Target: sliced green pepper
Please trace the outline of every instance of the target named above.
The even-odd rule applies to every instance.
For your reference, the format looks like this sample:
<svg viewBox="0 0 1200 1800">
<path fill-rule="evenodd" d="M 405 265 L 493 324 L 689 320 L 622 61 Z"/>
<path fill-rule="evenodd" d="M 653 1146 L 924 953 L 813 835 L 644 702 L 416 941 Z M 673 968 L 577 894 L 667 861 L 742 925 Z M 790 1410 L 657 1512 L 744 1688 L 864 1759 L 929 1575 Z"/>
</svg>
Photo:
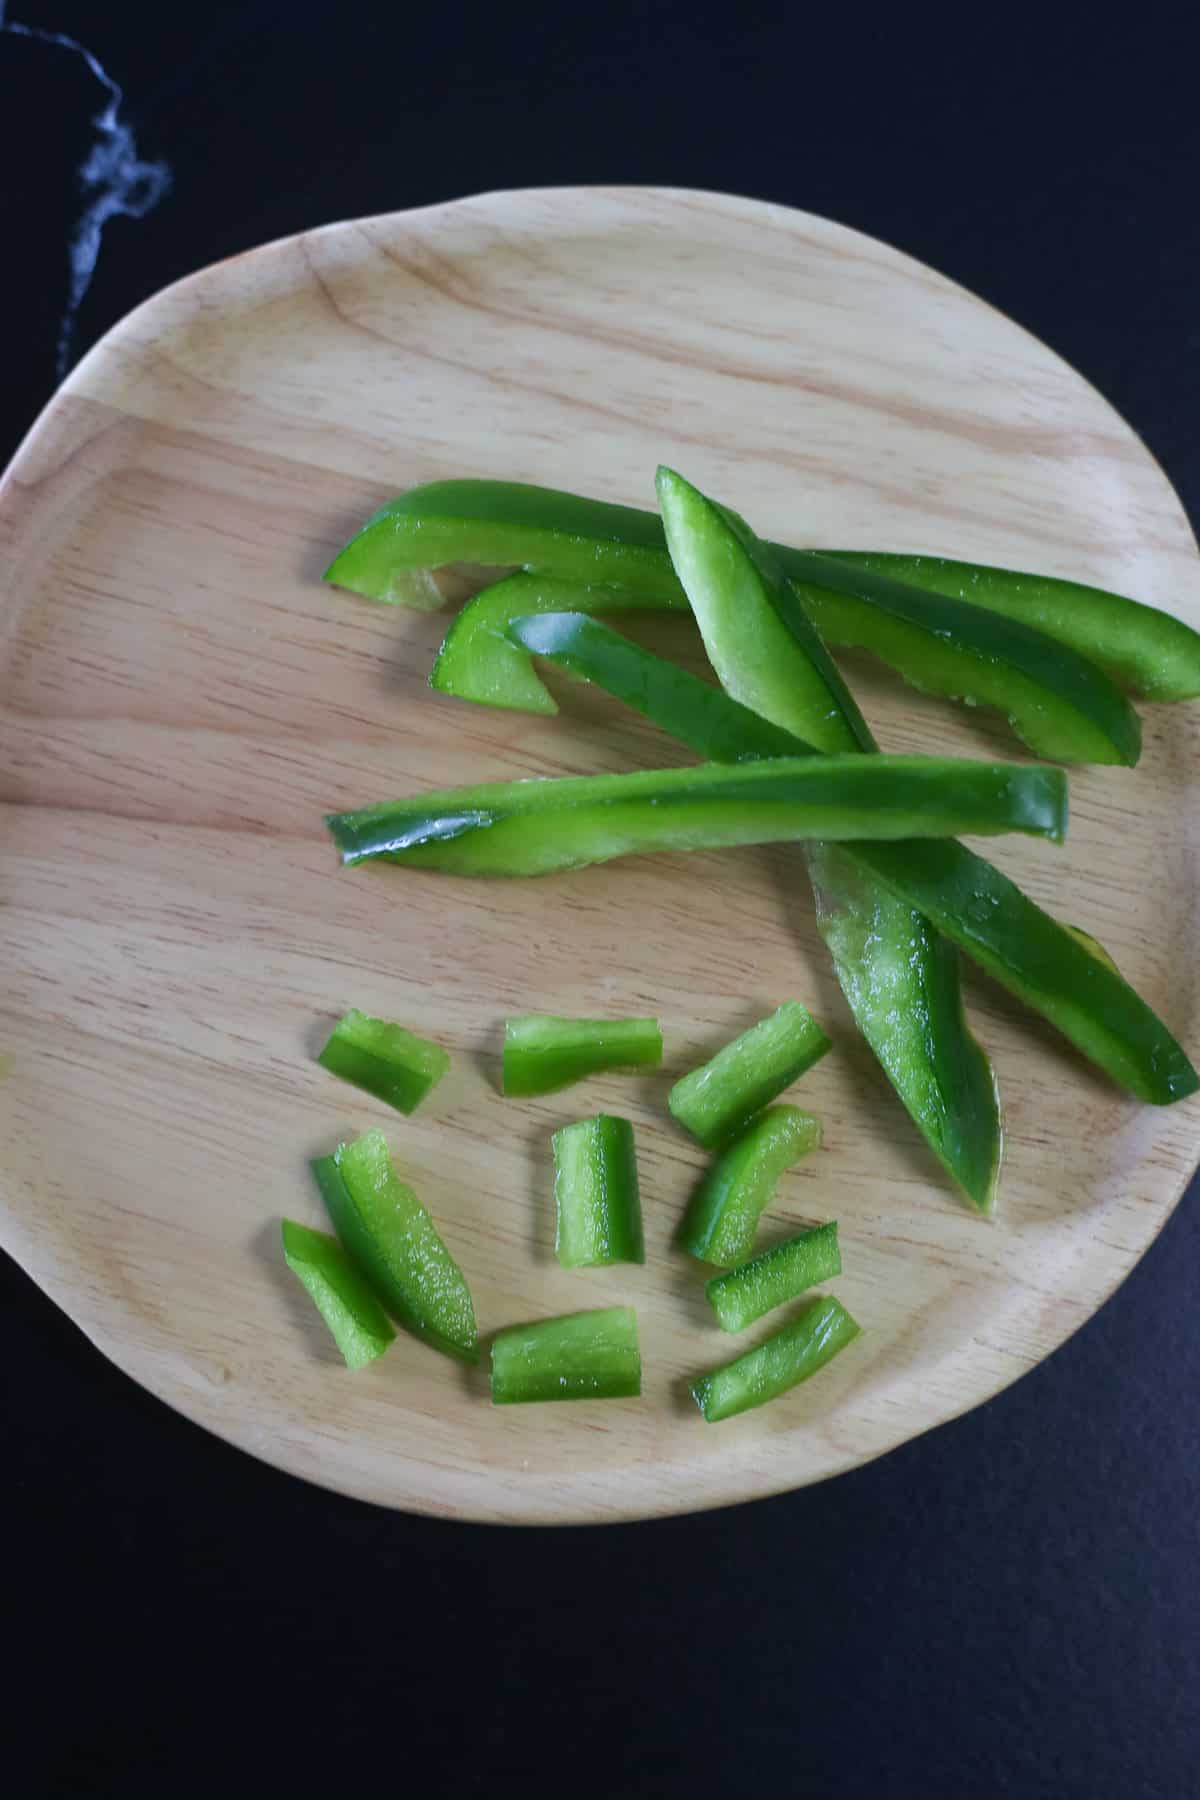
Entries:
<svg viewBox="0 0 1200 1800">
<path fill-rule="evenodd" d="M 1059 840 L 1065 835 L 1067 790 L 1062 771 L 1044 766 L 989 764 L 962 759 L 849 755 L 637 772 L 632 774 L 536 779 L 428 793 L 326 818 L 344 865 L 375 857 L 458 874 L 530 876 L 586 866 L 636 852 L 707 849 L 809 838 L 846 839 L 1000 833 L 1013 830 Z"/>
<path fill-rule="evenodd" d="M 1070 580 L 925 555 L 860 551 L 829 551 L 822 554 L 873 573 L 995 613 L 1032 627 L 1107 671 L 1113 680 L 1135 695 L 1154 701 L 1181 701 L 1200 696 L 1200 634 L 1173 615 L 1123 596 Z"/>
<path fill-rule="evenodd" d="M 597 1266 L 621 1262 L 643 1263 L 645 1259 L 639 1187 L 633 1126 L 625 1119 L 603 1114 L 565 1126 L 552 1135 L 555 1168 L 556 1234 L 555 1249 L 559 1262 L 566 1268 Z"/>
<path fill-rule="evenodd" d="M 875 900 L 893 893 L 910 909 L 932 917 L 942 932 L 1014 994 L 1054 1024 L 1084 1055 L 1142 1099 L 1162 1105 L 1195 1092 L 1200 1082 L 1185 1053 L 1163 1023 L 1120 975 L 1111 958 L 1095 940 L 1045 913 L 989 863 L 957 843 L 916 839 L 890 846 L 840 845 L 837 854 L 849 870 L 874 881 Z M 780 730 L 724 694 L 583 615 L 567 614 L 517 621 L 510 629 L 535 652 L 556 658 L 569 652 L 573 669 L 665 728 L 703 757 L 769 757 L 779 754 Z M 907 995 L 906 1011 L 936 1020 L 935 998 L 956 992 L 936 980 Z M 885 934 L 892 951 L 881 968 L 880 995 L 895 987 L 888 974 L 907 936 L 889 923 Z M 953 1081 L 954 1058 L 937 1062 L 945 1080 Z M 801 751 L 802 743 L 784 733 L 785 750 Z M 957 1102 L 947 1109 L 957 1115 L 963 1110 Z"/>
<path fill-rule="evenodd" d="M 790 1323 L 760 1345 L 695 1381 L 691 1392 L 707 1423 L 718 1422 L 771 1401 L 814 1374 L 859 1335 L 861 1328 L 835 1298 L 816 1298 Z"/>
<path fill-rule="evenodd" d="M 656 1067 L 661 1063 L 663 1050 L 661 1028 L 654 1017 L 619 1020 L 576 1019 L 534 1014 L 506 1020 L 502 1060 L 502 1092 L 509 1097 L 537 1096 L 557 1091 L 596 1073 Z"/>
<path fill-rule="evenodd" d="M 1200 635 L 1162 613 L 1096 590 L 1077 589 L 1042 603 L 1043 617 L 1061 624 L 1071 617 L 1071 598 L 1094 594 L 1073 631 L 1046 632 L 1030 621 L 1028 596 L 1044 579 L 980 569 L 978 587 L 1006 604 L 971 605 L 943 571 L 925 592 L 912 584 L 913 557 L 886 560 L 871 552 L 818 553 L 771 545 L 788 579 L 798 583 L 827 642 L 843 647 L 862 646 L 892 665 L 919 689 L 999 707 L 1032 749 L 1059 760 L 1137 761 L 1140 723 L 1112 681 L 1087 655 L 1091 616 L 1112 667 L 1139 667 L 1141 686 L 1158 676 L 1162 693 L 1199 691 Z M 662 526 L 652 513 L 520 484 L 462 481 L 429 484 L 401 495 L 367 523 L 326 572 L 326 579 L 375 598 L 394 599 L 398 570 L 440 562 L 514 563 L 545 577 L 588 587 L 587 609 L 612 609 L 602 590 L 621 590 L 621 605 L 681 606 L 684 599 L 665 553 Z M 488 668 L 489 635 L 503 626 L 494 599 L 444 645 L 435 686 L 492 704 L 554 710 L 549 695 L 532 687 L 533 675 L 500 650 L 494 670 Z"/>
<path fill-rule="evenodd" d="M 917 854 L 894 855 L 901 847 L 860 843 L 854 846 L 854 858 L 873 877 L 922 911 L 942 932 L 1011 991 L 1055 1025 L 1077 1048 L 1143 1101 L 1168 1104 L 1198 1090 L 1200 1080 L 1186 1054 L 1152 1010 L 1121 977 L 1113 964 L 1044 912 L 996 868 L 961 845 L 922 841 Z"/>
<path fill-rule="evenodd" d="M 818 904 L 818 924 L 834 954 L 835 971 L 860 1029 L 928 1145 L 975 1205 L 986 1212 L 993 1205 L 1002 1149 L 999 1099 L 990 1062 L 968 1028 L 962 999 L 959 962 L 920 913 L 896 907 L 885 890 L 874 895 L 875 931 L 840 930 L 831 903 L 839 896 L 855 895 L 862 917 L 871 898 L 870 883 L 839 867 L 838 852 L 827 843 L 814 846 L 808 860 Z M 814 656 L 815 629 L 766 548 L 744 522 L 708 500 L 674 472 L 660 469 L 659 486 L 665 526 L 711 660 L 730 694 L 782 728 L 829 745 L 875 745 L 857 709 L 847 714 L 838 686 L 816 691 L 788 677 L 800 664 L 821 673 L 828 660 L 823 648 Z M 752 652 L 761 629 L 778 652 L 777 661 Z M 729 606 L 731 587 L 739 595 L 740 611 Z M 885 992 L 893 1002 L 890 1008 L 876 1003 Z"/>
<path fill-rule="evenodd" d="M 587 613 L 574 611 L 513 618 L 507 630 L 512 639 L 531 653 L 597 685 L 643 715 L 708 761 L 734 764 L 772 758 L 819 754 L 810 743 L 768 720 L 721 689 L 633 643 Z"/>
<path fill-rule="evenodd" d="M 392 601 L 391 585 L 397 571 L 459 563 L 530 566 L 545 574 L 619 588 L 653 602 L 682 603 L 665 554 L 661 523 L 655 514 L 636 508 L 583 499 L 573 494 L 526 484 L 485 480 L 449 480 L 422 485 L 397 496 L 370 518 L 325 571 L 324 580 L 374 599 Z"/>
<path fill-rule="evenodd" d="M 491 1353 L 491 1393 L 494 1404 L 631 1397 L 641 1394 L 641 1366 L 636 1315 L 631 1307 L 616 1307 L 563 1316 L 505 1328 L 494 1336 Z"/>
<path fill-rule="evenodd" d="M 821 1126 L 819 1120 L 793 1106 L 781 1105 L 764 1111 L 718 1155 L 694 1195 L 679 1231 L 679 1243 L 699 1260 L 724 1267 L 736 1266 L 751 1254 L 760 1215 L 770 1201 L 782 1173 L 821 1145 Z"/>
<path fill-rule="evenodd" d="M 798 1001 L 786 1001 L 771 1015 L 729 1042 L 705 1064 L 677 1081 L 668 1098 L 669 1111 L 704 1146 L 713 1148 L 744 1128 L 761 1109 L 786 1089 L 831 1049 L 831 1043 L 818 1023 Z"/>
<path fill-rule="evenodd" d="M 558 714 L 559 707 L 534 669 L 530 654 L 506 634 L 513 617 L 556 611 L 581 604 L 579 584 L 521 572 L 498 581 L 475 596 L 460 611 L 448 631 L 428 678 L 433 689 L 479 704 L 547 716 Z M 587 593 L 586 609 L 607 614 L 645 609 L 645 600 L 617 589 L 597 588 Z"/>
<path fill-rule="evenodd" d="M 472 1363 L 478 1360 L 478 1340 L 473 1304 L 466 1281 L 415 1192 L 396 1177 L 384 1135 L 375 1129 L 313 1163 L 313 1171 L 340 1239 L 394 1317 L 417 1337 L 444 1353 Z"/>
<path fill-rule="evenodd" d="M 779 564 L 823 638 L 841 648 L 864 648 L 901 672 L 909 683 L 925 693 L 994 707 L 1005 713 L 1013 730 L 1035 753 L 1068 762 L 1135 765 L 1141 752 L 1141 721 L 1108 674 L 1084 656 L 1017 619 L 977 607 L 969 639 L 961 637 L 963 606 L 955 599 L 918 589 L 852 562 L 794 550 L 781 557 Z"/>
<path fill-rule="evenodd" d="M 350 1369 L 359 1369 L 379 1357 L 395 1339 L 395 1331 L 375 1293 L 334 1237 L 286 1219 L 282 1219 L 282 1240 L 285 1262 L 307 1290 Z"/>
<path fill-rule="evenodd" d="M 802 1232 L 745 1263 L 709 1279 L 704 1292 L 723 1330 L 739 1332 L 762 1316 L 819 1283 L 839 1275 L 842 1268 L 836 1223 L 828 1223 Z"/>
<path fill-rule="evenodd" d="M 410 1115 L 451 1066 L 449 1054 L 437 1044 L 417 1036 L 397 1025 L 351 1009 L 337 1024 L 317 1060 L 325 1069 L 383 1100 Z"/>
</svg>

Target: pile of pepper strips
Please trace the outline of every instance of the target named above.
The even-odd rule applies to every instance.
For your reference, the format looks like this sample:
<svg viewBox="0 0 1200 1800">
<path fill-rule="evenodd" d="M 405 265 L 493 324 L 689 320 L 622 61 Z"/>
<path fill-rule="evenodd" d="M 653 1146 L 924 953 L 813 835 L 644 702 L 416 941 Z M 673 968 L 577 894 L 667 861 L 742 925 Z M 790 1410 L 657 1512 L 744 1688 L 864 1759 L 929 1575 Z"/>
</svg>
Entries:
<svg viewBox="0 0 1200 1800">
<path fill-rule="evenodd" d="M 532 666 L 537 656 L 607 689 L 707 759 L 701 769 L 510 783 L 435 793 L 331 817 L 327 823 L 346 864 L 373 857 L 465 874 L 541 874 L 639 850 L 692 848 L 789 839 L 803 840 L 822 935 L 857 1023 L 922 1134 L 963 1192 L 983 1211 L 993 1206 L 1002 1143 L 995 1074 L 965 1022 L 957 954 L 960 949 L 1047 1019 L 1112 1078 L 1145 1101 L 1168 1104 L 1200 1086 L 1185 1052 L 1092 938 L 1055 920 L 954 836 L 1021 830 L 1060 839 L 1065 829 L 1065 782 L 1057 769 L 882 755 L 826 646 L 867 648 L 923 690 L 1003 708 L 1018 736 L 1042 756 L 1133 765 L 1140 751 L 1140 722 L 1125 692 L 1160 701 L 1200 695 L 1200 634 L 1157 609 L 1080 584 L 922 556 L 796 550 L 759 541 L 745 521 L 664 467 L 657 482 L 661 516 L 540 488 L 481 481 L 439 482 L 404 493 L 368 522 L 328 568 L 326 580 L 381 601 L 428 605 L 441 597 L 412 573 L 465 562 L 518 569 L 471 599 L 451 628 L 429 679 L 437 690 L 490 705 L 550 714 L 558 709 Z M 721 688 L 714 688 L 620 636 L 597 618 L 645 607 L 690 607 Z"/>
</svg>

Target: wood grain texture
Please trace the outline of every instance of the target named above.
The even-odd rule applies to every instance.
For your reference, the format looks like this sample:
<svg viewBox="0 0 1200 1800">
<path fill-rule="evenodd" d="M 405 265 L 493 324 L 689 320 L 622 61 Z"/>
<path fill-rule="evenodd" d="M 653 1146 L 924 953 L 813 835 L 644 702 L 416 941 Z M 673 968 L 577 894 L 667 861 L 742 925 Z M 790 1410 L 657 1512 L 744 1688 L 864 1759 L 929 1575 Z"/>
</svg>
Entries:
<svg viewBox="0 0 1200 1800">
<path fill-rule="evenodd" d="M 1200 561 L 1177 497 L 1134 433 L 1078 375 L 1009 320 L 899 252 L 820 219 L 742 200 L 685 192 L 587 189 L 505 194 L 324 229 L 206 269 L 142 306 L 91 352 L 35 427 L 0 489 L 0 754 L 3 812 L 0 1234 L 6 1247 L 118 1365 L 193 1419 L 289 1471 L 388 1505 L 480 1519 L 582 1521 L 683 1511 L 781 1490 L 857 1464 L 988 1397 L 1050 1352 L 1098 1306 L 1153 1239 L 1191 1172 L 1200 1134 L 1197 1101 L 1159 1112 L 1125 1100 L 991 985 L 970 980 L 971 1015 L 998 1068 L 1007 1114 L 1008 1157 L 994 1224 L 960 1208 L 853 1029 L 817 938 L 799 855 L 787 850 L 644 858 L 533 883 L 472 883 L 395 870 L 339 871 L 320 822 L 324 810 L 463 781 L 684 761 L 677 749 L 595 693 L 559 682 L 560 720 L 489 713 L 431 694 L 424 679 L 448 618 L 376 607 L 321 586 L 317 575 L 352 527 L 396 489 L 465 473 L 553 483 L 648 506 L 659 459 L 739 506 L 762 532 L 796 542 L 933 550 L 1099 581 L 1200 622 Z M 867 1332 L 819 1381 L 761 1413 L 710 1429 L 686 1399 L 686 1379 L 734 1349 L 708 1321 L 700 1271 L 669 1240 L 703 1158 L 665 1116 L 669 1081 L 788 995 L 810 1004 L 837 1043 L 796 1094 L 824 1119 L 826 1148 L 785 1179 L 763 1242 L 815 1219 L 839 1218 L 846 1272 L 834 1287 Z M 647 1378 L 643 1401 L 493 1411 L 485 1384 L 406 1337 L 368 1371 L 347 1374 L 277 1249 L 280 1214 L 320 1222 L 305 1159 L 379 1123 L 469 1277 L 485 1333 L 519 1318 L 628 1301 L 639 1307 Z M 988 851 L 1041 901 L 1099 937 L 1194 1052 L 1197 1048 L 1197 709 L 1150 709 L 1140 768 L 1075 772 L 1069 846 L 1006 840 Z M 637 1124 L 648 1253 L 646 1268 L 564 1273 L 552 1258 L 551 1129 L 602 1108 Z M 501 1019 L 527 1009 L 660 1016 L 668 1048 L 661 1078 L 604 1078 L 544 1101 L 504 1102 L 495 1090 Z M 312 1062 L 331 1020 L 352 1004 L 399 1021 L 453 1050 L 453 1072 L 410 1121 L 337 1082 Z M 992 720 L 927 702 L 859 660 L 851 673 L 885 749 L 1019 752 Z M 661 618 L 638 633 L 696 666 L 688 622 Z"/>
</svg>

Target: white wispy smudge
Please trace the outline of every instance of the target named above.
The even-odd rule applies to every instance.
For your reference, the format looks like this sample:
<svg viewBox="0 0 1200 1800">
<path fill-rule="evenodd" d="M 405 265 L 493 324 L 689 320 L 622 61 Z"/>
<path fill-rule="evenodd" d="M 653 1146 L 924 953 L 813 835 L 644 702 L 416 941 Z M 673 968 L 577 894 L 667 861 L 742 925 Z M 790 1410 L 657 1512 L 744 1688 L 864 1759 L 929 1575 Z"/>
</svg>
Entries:
<svg viewBox="0 0 1200 1800">
<path fill-rule="evenodd" d="M 61 47 L 81 57 L 106 94 L 106 101 L 92 122 L 100 135 L 78 172 L 81 189 L 89 198 L 75 225 L 68 247 L 69 289 L 56 347 L 56 377 L 61 380 L 70 366 L 78 311 L 93 278 L 107 221 L 117 215 L 142 218 L 158 203 L 170 186 L 170 171 L 166 163 L 139 160 L 132 130 L 119 119 L 124 93 L 89 49 L 68 35 L 4 20 L 5 0 L 0 0 L 0 31 Z"/>
</svg>

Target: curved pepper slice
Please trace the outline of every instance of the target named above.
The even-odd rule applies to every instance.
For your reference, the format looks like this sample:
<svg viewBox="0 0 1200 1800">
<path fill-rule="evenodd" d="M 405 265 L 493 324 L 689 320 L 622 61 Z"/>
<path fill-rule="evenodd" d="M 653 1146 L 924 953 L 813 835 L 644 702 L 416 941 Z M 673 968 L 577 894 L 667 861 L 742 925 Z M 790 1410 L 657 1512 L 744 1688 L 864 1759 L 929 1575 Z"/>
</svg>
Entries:
<svg viewBox="0 0 1200 1800">
<path fill-rule="evenodd" d="M 334 1237 L 284 1218 L 281 1223 L 284 1260 L 308 1292 L 350 1369 L 359 1369 L 382 1355 L 394 1340 L 396 1332 L 371 1287 Z"/>
<path fill-rule="evenodd" d="M 1115 682 L 1141 698 L 1158 702 L 1181 701 L 1200 696 L 1200 633 L 1169 613 L 1112 592 L 1065 579 L 927 555 L 862 551 L 827 551 L 822 555 L 916 587 L 924 593 L 935 593 L 1028 625 L 1104 669 Z"/>
<path fill-rule="evenodd" d="M 448 631 L 430 673 L 429 684 L 433 689 L 478 704 L 548 716 L 558 714 L 558 706 L 533 666 L 532 657 L 506 633 L 512 618 L 584 605 L 589 612 L 616 614 L 645 609 L 645 600 L 617 589 L 599 588 L 589 591 L 581 603 L 579 583 L 519 572 L 481 591 L 464 605 Z"/>
<path fill-rule="evenodd" d="M 760 1215 L 770 1201 L 782 1173 L 821 1145 L 821 1126 L 819 1120 L 793 1106 L 783 1105 L 766 1109 L 718 1155 L 694 1195 L 678 1234 L 681 1245 L 700 1260 L 725 1267 L 736 1265 L 751 1254 Z"/>
<path fill-rule="evenodd" d="M 968 1027 L 962 1000 L 959 962 L 920 913 L 894 905 L 891 895 L 845 869 L 835 848 L 827 842 L 811 846 L 808 859 L 819 925 L 858 1026 L 925 1140 L 955 1181 L 981 1211 L 993 1206 L 1002 1150 L 999 1097 L 990 1063 Z M 713 665 L 728 692 L 782 728 L 837 750 L 856 743 L 872 750 L 875 744 L 857 708 L 846 712 L 838 685 L 813 689 L 792 675 L 823 670 L 829 659 L 796 594 L 781 574 L 771 552 L 741 519 L 716 505 L 671 470 L 659 470 L 658 485 L 668 539 Z M 836 907 L 852 898 L 860 920 L 870 912 L 875 929 L 857 931 Z M 774 649 L 769 660 L 755 651 L 761 635 Z"/>
<path fill-rule="evenodd" d="M 826 1297 L 813 1300 L 791 1323 L 750 1351 L 697 1380 L 690 1390 L 707 1423 L 717 1422 L 769 1402 L 813 1375 L 859 1335 L 861 1328 L 836 1298 Z"/>
<path fill-rule="evenodd" d="M 1143 1100 L 1165 1105 L 1196 1091 L 1200 1081 L 1184 1051 L 1160 1019 L 1120 975 L 1107 951 L 1078 927 L 1059 923 L 984 859 L 955 842 L 916 839 L 890 846 L 839 845 L 841 861 L 935 922 L 946 935 L 1012 993 L 1050 1021 L 1091 1061 Z M 579 613 L 514 621 L 510 629 L 529 650 L 557 661 L 569 656 L 571 668 L 651 719 L 702 756 L 729 758 L 770 757 L 780 753 L 780 740 L 795 753 L 803 744 L 720 691 Z"/>
<path fill-rule="evenodd" d="M 416 1194 L 396 1176 L 383 1133 L 371 1130 L 352 1143 L 340 1145 L 334 1156 L 319 1159 L 311 1166 L 342 1244 L 394 1317 L 418 1338 L 444 1353 L 472 1363 L 478 1360 L 478 1338 L 473 1304 L 466 1281 Z"/>
<path fill-rule="evenodd" d="M 968 639 L 962 636 L 962 603 L 950 597 L 927 592 L 851 561 L 792 550 L 779 558 L 781 567 L 823 638 L 841 648 L 863 648 L 900 671 L 911 685 L 928 694 L 996 707 L 1006 715 L 1013 730 L 1036 754 L 1068 762 L 1135 765 L 1141 753 L 1141 720 L 1107 673 L 1076 650 L 1059 643 L 1048 650 L 1045 634 L 1023 621 L 977 607 Z M 1046 674 L 1053 667 L 1052 696 Z"/>
<path fill-rule="evenodd" d="M 637 852 L 706 849 L 808 838 L 842 839 L 1020 832 L 1060 840 L 1066 832 L 1066 787 L 1062 771 L 1048 767 L 977 763 L 970 760 L 852 755 L 777 759 L 733 767 L 718 764 L 616 775 L 536 779 L 430 793 L 326 818 L 344 865 L 374 857 L 461 874 L 529 876 L 576 868 Z"/>
<path fill-rule="evenodd" d="M 942 575 L 925 591 L 913 585 L 914 558 L 885 559 L 872 552 L 819 553 L 769 545 L 788 578 L 800 584 L 826 641 L 840 647 L 862 646 L 892 665 L 918 689 L 998 707 L 1033 749 L 1055 759 L 1129 763 L 1137 760 L 1141 724 L 1109 676 L 1086 652 L 1092 614 L 1110 665 L 1143 688 L 1157 676 L 1160 695 L 1194 692 L 1200 666 L 1200 634 L 1167 615 L 1108 594 L 1084 606 L 1073 631 L 1053 635 L 1033 622 L 1025 596 L 1042 578 L 980 569 L 978 587 L 1007 605 L 970 604 Z M 366 524 L 327 570 L 325 579 L 374 598 L 395 600 L 399 571 L 450 562 L 513 563 L 544 577 L 587 587 L 587 609 L 615 610 L 604 589 L 620 591 L 620 605 L 683 606 L 684 598 L 665 551 L 661 521 L 652 513 L 522 484 L 481 481 L 431 483 L 399 496 Z M 551 697 L 503 651 L 489 666 L 489 628 L 500 628 L 494 600 L 450 633 L 435 668 L 435 687 L 494 705 L 553 711 Z M 1070 605 L 1063 596 L 1040 608 L 1047 622 L 1070 619 Z"/>
</svg>

